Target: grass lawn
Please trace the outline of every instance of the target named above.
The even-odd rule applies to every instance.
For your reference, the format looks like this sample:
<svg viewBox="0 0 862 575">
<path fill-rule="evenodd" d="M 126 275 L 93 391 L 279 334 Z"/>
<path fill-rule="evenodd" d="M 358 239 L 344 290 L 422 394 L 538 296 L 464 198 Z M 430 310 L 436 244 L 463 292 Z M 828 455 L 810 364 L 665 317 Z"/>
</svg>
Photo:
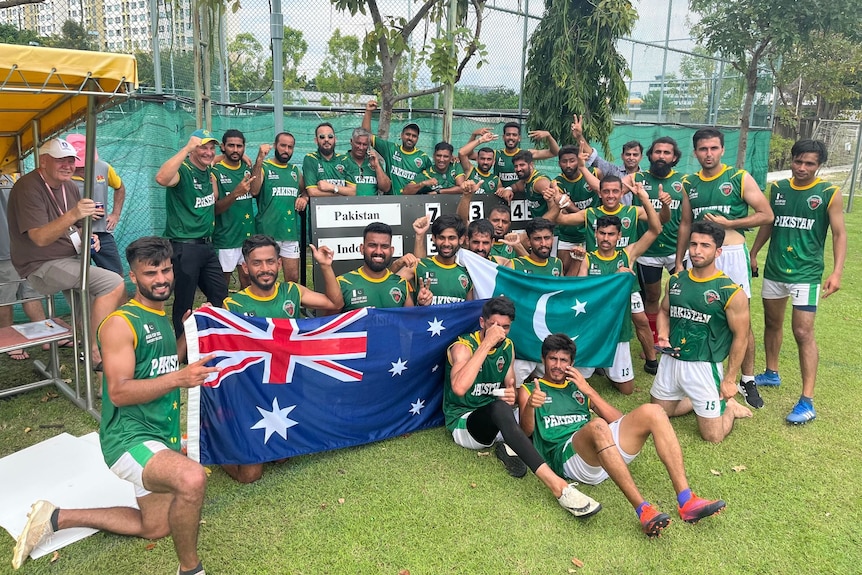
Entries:
<svg viewBox="0 0 862 575">
<path fill-rule="evenodd" d="M 788 322 L 781 358 L 782 387 L 761 389 L 766 405 L 753 419 L 741 421 L 723 444 L 716 446 L 700 441 L 692 415 L 675 420 L 693 491 L 705 497 L 726 499 L 727 509 L 720 515 L 690 526 L 678 519 L 672 487 L 650 441 L 630 468 L 645 497 L 675 519 L 660 539 L 649 541 L 641 532 L 633 510 L 611 481 L 582 490 L 604 504 L 601 513 L 583 522 L 564 512 L 531 473 L 522 479 L 509 478 L 495 457 L 457 448 L 443 427 L 362 447 L 295 458 L 284 464 L 267 466 L 263 479 L 254 485 L 238 485 L 216 468 L 210 477 L 200 536 L 200 553 L 209 574 L 400 574 L 515 574 L 618 573 L 707 574 L 859 573 L 862 569 L 862 457 L 860 453 L 862 390 L 857 342 L 862 341 L 862 261 L 855 258 L 856 241 L 862 236 L 860 211 L 847 215 L 851 248 L 840 292 L 823 302 L 816 325 L 821 354 L 816 403 L 818 419 L 803 427 L 790 427 L 783 421 L 801 390 L 796 352 Z M 57 561 L 28 561 L 20 573 L 47 574 L 175 573 L 177 564 L 170 537 L 156 543 L 101 533 L 61 550 Z M 0 455 L 5 455 L 64 431 L 78 436 L 98 428 L 93 420 L 47 388 L 0 401 Z M 648 400 L 651 378 L 641 373 L 637 362 L 636 392 L 623 398 L 597 377 L 592 379 L 596 389 L 625 412 Z M 29 364 L 0 357 L 0 386 L 30 380 Z M 753 300 L 752 318 L 758 343 L 758 369 L 762 370 L 762 310 L 759 298 Z M 11 573 L 12 538 L 0 535 L 0 574 Z M 66 363 L 72 361 L 71 349 L 60 351 Z M 760 280 L 754 280 L 754 294 L 760 294 Z M 30 349 L 34 358 L 47 355 Z"/>
</svg>

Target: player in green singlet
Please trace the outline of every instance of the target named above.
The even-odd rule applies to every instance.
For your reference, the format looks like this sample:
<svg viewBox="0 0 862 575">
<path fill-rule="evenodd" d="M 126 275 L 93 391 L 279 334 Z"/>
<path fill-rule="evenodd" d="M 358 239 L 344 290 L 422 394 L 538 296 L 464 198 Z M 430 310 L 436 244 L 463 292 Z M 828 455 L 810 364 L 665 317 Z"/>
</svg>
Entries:
<svg viewBox="0 0 862 575">
<path fill-rule="evenodd" d="M 506 193 L 500 183 L 499 178 L 494 172 L 494 161 L 495 153 L 493 149 L 484 145 L 497 137 L 491 133 L 487 132 L 477 137 L 472 139 L 459 150 L 458 157 L 467 181 L 473 182 L 474 186 L 472 192 L 481 195 L 497 195 L 504 200 Z M 471 162 L 471 158 L 475 156 L 476 163 L 475 167 Z"/>
<path fill-rule="evenodd" d="M 303 158 L 302 169 L 303 179 L 308 195 L 312 197 L 330 197 L 334 195 L 356 196 L 355 174 L 358 170 L 358 166 L 347 157 L 335 152 L 336 138 L 332 124 L 324 121 L 315 128 L 315 138 L 317 145 L 317 151 L 308 154 Z"/>
<path fill-rule="evenodd" d="M 473 285 L 465 267 L 456 264 L 456 256 L 466 230 L 463 220 L 458 215 L 444 214 L 436 219 L 431 226 L 432 240 L 437 252 L 434 256 L 422 258 L 416 265 L 414 291 L 417 305 L 433 305 L 473 300 Z"/>
<path fill-rule="evenodd" d="M 387 194 L 391 192 L 392 183 L 376 152 L 370 151 L 371 133 L 360 127 L 353 130 L 350 142 L 351 149 L 347 155 L 349 160 L 356 164 L 355 172 L 356 196 L 371 196 Z"/>
<path fill-rule="evenodd" d="M 541 350 L 545 375 L 521 386 L 519 392 L 520 424 L 525 433 L 532 436 L 535 447 L 556 473 L 586 484 L 596 485 L 611 477 L 635 509 L 645 534 L 651 538 L 657 536 L 670 522 L 668 515 L 660 512 L 646 501 L 635 484 L 628 466 L 640 452 L 647 439 L 652 435 L 657 455 L 666 468 L 677 497 L 679 515 L 684 521 L 692 523 L 719 512 L 726 506 L 723 500 L 711 501 L 695 496 L 688 485 L 681 449 L 675 432 L 667 416 L 660 407 L 648 404 L 639 406 L 625 415 L 602 398 L 573 366 L 577 350 L 574 343 L 566 334 L 551 334 L 544 339 Z M 591 409 L 598 417 L 591 418 Z"/>
<path fill-rule="evenodd" d="M 435 145 L 432 166 L 424 170 L 402 189 L 402 195 L 429 194 L 462 194 L 462 185 L 465 179 L 463 171 L 460 164 L 452 164 L 453 146 L 447 142 L 440 142 Z"/>
<path fill-rule="evenodd" d="M 553 223 L 543 218 L 535 218 L 527 223 L 525 229 L 530 248 L 530 254 L 513 259 L 512 264 L 513 269 L 524 273 L 545 276 L 559 277 L 563 275 L 563 265 L 559 258 L 550 255 L 553 246 L 554 236 L 553 232 L 555 227 Z"/>
<path fill-rule="evenodd" d="M 360 247 L 363 257 L 363 265 L 356 270 L 336 277 L 343 295 L 344 305 L 343 312 L 365 307 L 413 307 L 410 284 L 407 279 L 393 273 L 388 269 L 395 249 L 392 243 L 392 229 L 387 223 L 373 222 L 366 226 L 363 232 L 363 242 Z"/>
<path fill-rule="evenodd" d="M 514 165 L 515 156 L 523 150 L 518 146 L 521 142 L 521 125 L 517 122 L 507 122 L 503 128 L 503 138 L 504 148 L 494 151 L 493 164 L 494 173 L 499 177 L 500 187 L 503 188 L 500 196 L 510 202 L 512 198 L 512 188 L 522 177 L 518 175 Z M 545 141 L 549 144 L 547 149 L 528 149 L 534 160 L 541 160 L 553 158 L 558 154 L 559 150 L 557 142 L 549 132 L 544 130 L 534 130 L 528 132 L 528 137 L 537 141 Z M 482 128 L 474 131 L 471 135 L 471 140 L 484 139 L 483 144 L 494 140 L 498 137 L 488 128 Z M 477 159 L 475 153 L 470 155 L 470 160 Z"/>
<path fill-rule="evenodd" d="M 198 535 L 207 479 L 204 467 L 180 453 L 180 389 L 200 386 L 217 368 L 204 366 L 215 357 L 207 356 L 181 369 L 173 330 L 164 310 L 165 303 L 172 294 L 174 280 L 171 243 L 165 238 L 146 237 L 133 241 L 126 249 L 130 278 L 136 287 L 136 293 L 130 301 L 108 316 L 98 329 L 104 367 L 100 441 L 105 462 L 117 476 L 133 484 L 138 508 L 122 507 L 87 509 L 59 508 L 44 500 L 35 502 L 15 547 L 12 563 L 17 570 L 35 547 L 61 529 L 85 527 L 154 540 L 170 534 L 179 562 L 179 573 L 189 575 L 204 574 L 197 550 Z"/>
<path fill-rule="evenodd" d="M 548 209 L 548 198 L 553 196 L 549 178 L 535 169 L 531 152 L 527 150 L 520 150 L 513 158 L 514 169 L 519 179 L 517 183 L 523 188 L 525 194 L 527 210 L 529 218 L 544 217 Z"/>
<path fill-rule="evenodd" d="M 752 417 L 751 410 L 737 402 L 734 397 L 738 391 L 735 380 L 746 351 L 748 331 L 750 325 L 748 303 L 740 286 L 718 269 L 715 262 L 724 241 L 724 229 L 714 222 L 700 221 L 692 224 L 689 243 L 691 268 L 671 275 L 658 319 L 658 345 L 667 351 L 660 362 L 658 372 L 650 391 L 652 402 L 661 405 L 670 417 L 679 416 L 694 411 L 702 438 L 713 443 L 720 443 L 733 429 L 735 419 Z M 726 358 L 728 366 L 725 374 L 722 363 Z"/>
<path fill-rule="evenodd" d="M 775 215 L 774 223 L 762 225 L 751 250 L 752 270 L 757 269 L 757 255 L 768 240 L 769 246 L 766 258 L 762 293 L 764 312 L 764 345 L 766 352 L 766 371 L 754 377 L 757 385 L 780 385 L 781 379 L 778 373 L 778 360 L 782 342 L 784 319 L 788 298 L 792 306 L 792 331 L 797 344 L 802 382 L 802 395 L 786 419 L 790 424 L 803 424 L 815 418 L 813 399 L 819 353 L 814 334 L 815 316 L 820 293 L 824 299 L 839 290 L 847 251 L 847 235 L 844 222 L 842 197 L 837 187 L 817 177 L 817 171 L 827 158 L 827 150 L 823 141 L 801 140 L 792 146 L 792 178 L 773 183 L 769 190 L 770 203 Z M 832 272 L 823 282 L 825 241 L 830 227 L 832 234 L 833 260 Z"/>
<path fill-rule="evenodd" d="M 215 229 L 213 233 L 213 244 L 218 253 L 219 260 L 228 285 L 235 269 L 237 270 L 240 285 L 243 289 L 249 285 L 248 278 L 242 267 L 242 244 L 247 238 L 256 233 L 253 204 L 255 199 L 251 192 L 251 166 L 244 162 L 245 138 L 240 130 L 230 129 L 223 134 L 221 147 L 224 158 L 213 167 L 213 171 L 218 189 L 218 199 L 215 205 Z"/>
<path fill-rule="evenodd" d="M 601 508 L 600 504 L 581 493 L 554 472 L 538 453 L 532 443 L 516 422 L 512 408 L 516 399 L 514 371 L 512 367 L 514 356 L 513 344 L 507 336 L 515 316 L 515 305 L 508 297 L 500 296 L 489 300 L 484 304 L 479 322 L 480 331 L 461 335 L 447 350 L 446 373 L 444 384 L 443 409 L 446 426 L 456 444 L 467 449 L 486 449 L 497 442 L 497 454 L 511 475 L 522 478 L 528 466 L 552 493 L 566 510 L 578 517 L 586 517 L 597 513 Z M 505 445 L 509 446 L 515 455 L 508 454 Z M 505 443 L 498 442 L 499 433 Z"/>
<path fill-rule="evenodd" d="M 552 180 L 552 185 L 569 199 L 563 202 L 569 202 L 573 209 L 581 211 L 591 207 L 597 207 L 601 201 L 597 192 L 600 186 L 598 178 L 584 164 L 581 152 L 578 147 L 569 145 L 561 148 L 558 158 L 558 162 L 561 173 Z M 586 250 L 586 238 L 583 226 L 573 226 L 561 225 L 558 229 L 559 242 L 557 248 L 557 254 L 563 264 L 565 275 L 577 275 Z"/>
<path fill-rule="evenodd" d="M 432 162 L 426 153 L 415 148 L 419 137 L 419 126 L 414 123 L 409 123 L 402 128 L 400 145 L 372 135 L 371 143 L 375 150 L 379 152 L 385 161 L 387 172 L 392 182 L 392 195 L 402 195 L 405 186 L 416 179 L 418 175 L 432 166 Z M 366 105 L 361 127 L 371 133 L 371 116 L 378 107 L 376 100 L 370 100 Z"/>
</svg>

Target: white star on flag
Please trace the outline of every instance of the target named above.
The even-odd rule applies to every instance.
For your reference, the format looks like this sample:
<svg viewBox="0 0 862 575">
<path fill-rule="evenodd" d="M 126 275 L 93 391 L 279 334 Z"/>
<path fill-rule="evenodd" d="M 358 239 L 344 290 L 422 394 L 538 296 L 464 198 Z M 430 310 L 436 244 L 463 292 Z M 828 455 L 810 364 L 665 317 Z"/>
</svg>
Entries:
<svg viewBox="0 0 862 575">
<path fill-rule="evenodd" d="M 287 430 L 299 423 L 287 417 L 297 405 L 281 409 L 278 403 L 278 397 L 273 399 L 271 412 L 259 406 L 256 406 L 262 417 L 262 419 L 249 429 L 265 429 L 265 435 L 264 444 L 266 444 L 273 433 L 277 433 L 283 439 L 287 440 Z"/>
<path fill-rule="evenodd" d="M 393 377 L 396 375 L 400 375 L 406 370 L 407 366 L 407 361 L 402 360 L 399 356 L 398 362 L 391 362 L 392 367 L 389 371 Z"/>
<path fill-rule="evenodd" d="M 432 337 L 441 335 L 441 331 L 447 329 L 443 326 L 443 322 L 435 317 L 433 321 L 428 321 L 429 328 L 426 330 L 432 333 Z"/>
<path fill-rule="evenodd" d="M 571 308 L 572 309 L 576 312 L 576 317 L 582 313 L 587 313 L 585 309 L 585 307 L 588 302 L 580 302 L 580 300 L 576 299 L 576 305 Z"/>
<path fill-rule="evenodd" d="M 425 402 L 418 397 L 416 403 L 411 403 L 411 409 L 408 411 L 413 415 L 419 415 L 421 411 L 424 407 Z"/>
<path fill-rule="evenodd" d="M 432 369 L 432 373 L 436 372 L 439 367 L 439 364 L 435 364 Z"/>
</svg>

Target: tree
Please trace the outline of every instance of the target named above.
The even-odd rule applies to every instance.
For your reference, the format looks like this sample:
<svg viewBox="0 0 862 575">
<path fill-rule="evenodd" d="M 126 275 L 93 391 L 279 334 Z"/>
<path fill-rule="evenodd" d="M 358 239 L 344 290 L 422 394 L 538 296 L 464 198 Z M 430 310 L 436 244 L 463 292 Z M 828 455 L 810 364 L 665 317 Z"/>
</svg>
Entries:
<svg viewBox="0 0 862 575">
<path fill-rule="evenodd" d="M 784 0 L 760 0 L 753 2 L 742 2 L 738 0 L 690 0 L 690 8 L 702 17 L 692 30 L 697 40 L 712 53 L 719 53 L 732 61 L 733 67 L 743 75 L 745 80 L 745 95 L 740 117 L 740 131 L 736 165 L 744 165 L 751 111 L 757 90 L 759 71 L 764 65 L 791 51 L 794 46 L 807 41 L 817 32 L 856 32 L 859 26 L 860 0 L 807 0 L 803 2 L 788 2 Z"/>
<path fill-rule="evenodd" d="M 304 39 L 302 31 L 286 26 L 284 28 L 284 36 L 282 45 L 284 89 L 296 89 L 302 87 L 306 82 L 305 76 L 299 76 L 298 72 L 301 62 L 308 50 L 308 44 Z M 270 64 L 268 68 L 272 68 L 270 59 Z"/>
<path fill-rule="evenodd" d="M 272 72 L 271 59 L 264 61 L 259 58 L 264 48 L 252 33 L 244 32 L 234 37 L 227 45 L 227 51 L 229 82 L 231 90 L 242 92 L 257 91 L 264 91 L 269 89 L 272 83 Z"/>
<path fill-rule="evenodd" d="M 88 30 L 81 24 L 72 20 L 66 20 L 62 26 L 60 34 L 53 35 L 45 42 L 52 47 L 59 48 L 94 51 L 97 47 Z"/>
<path fill-rule="evenodd" d="M 27 45 L 31 43 L 36 43 L 41 44 L 45 42 L 45 39 L 40 37 L 34 32 L 30 30 L 19 30 L 16 26 L 9 24 L 0 24 L 0 43 L 9 44 Z"/>
<path fill-rule="evenodd" d="M 685 92 L 690 101 L 690 121 L 707 124 L 714 122 L 709 113 L 717 106 L 717 114 L 714 124 L 736 124 L 738 112 L 742 105 L 743 91 L 741 87 L 740 78 L 732 68 L 724 72 L 724 77 L 718 78 L 722 71 L 721 62 L 717 61 L 702 46 L 697 46 L 693 49 L 694 55 L 686 55 L 682 57 L 680 65 L 680 74 L 685 83 Z M 729 71 L 733 76 L 728 76 Z"/>
<path fill-rule="evenodd" d="M 616 47 L 617 40 L 630 34 L 637 19 L 637 14 L 629 0 L 606 0 L 596 3 L 577 0 L 545 0 L 545 13 L 529 42 L 528 70 L 524 88 L 524 100 L 530 111 L 529 127 L 548 129 L 563 143 L 571 143 L 572 139 L 569 129 L 573 114 L 585 115 L 584 129 L 585 137 L 601 141 L 607 150 L 609 135 L 613 128 L 612 114 L 625 111 L 629 93 L 623 75 L 629 73 L 626 62 Z"/>
<path fill-rule="evenodd" d="M 799 120 L 806 116 L 831 119 L 835 117 L 842 107 L 857 108 L 862 104 L 862 46 L 856 41 L 843 35 L 833 34 L 816 34 L 806 42 L 798 45 L 783 58 L 781 68 L 775 71 L 780 105 L 779 116 L 784 124 L 792 127 L 798 139 L 799 133 Z"/>
<path fill-rule="evenodd" d="M 342 36 L 340 30 L 336 28 L 328 43 L 328 53 L 321 66 L 315 78 L 315 83 L 319 91 L 331 94 L 337 95 L 337 104 L 344 104 L 344 94 L 359 94 L 362 90 L 364 72 L 361 68 L 362 59 L 358 37 L 351 35 Z"/>
<path fill-rule="evenodd" d="M 449 0 L 422 0 L 418 2 L 413 17 L 408 19 L 382 15 L 377 0 L 330 0 L 339 11 L 347 11 L 352 15 L 370 13 L 374 26 L 366 35 L 363 44 L 363 56 L 367 66 L 378 60 L 381 67 L 379 134 L 385 138 L 388 134 L 394 103 L 410 98 L 441 91 L 446 84 L 454 84 L 459 80 L 465 67 L 477 53 L 484 57 L 484 47 L 479 42 L 482 26 L 482 11 L 485 0 L 451 0 L 457 3 L 453 33 L 442 38 L 432 38 L 424 54 L 431 73 L 431 79 L 436 85 L 430 88 L 412 92 L 398 93 L 396 89 L 396 78 L 403 56 L 408 53 L 410 46 L 410 37 L 420 24 L 424 23 L 427 30 L 444 21 L 449 5 Z M 473 29 L 465 27 L 471 13 L 473 24 Z"/>
</svg>

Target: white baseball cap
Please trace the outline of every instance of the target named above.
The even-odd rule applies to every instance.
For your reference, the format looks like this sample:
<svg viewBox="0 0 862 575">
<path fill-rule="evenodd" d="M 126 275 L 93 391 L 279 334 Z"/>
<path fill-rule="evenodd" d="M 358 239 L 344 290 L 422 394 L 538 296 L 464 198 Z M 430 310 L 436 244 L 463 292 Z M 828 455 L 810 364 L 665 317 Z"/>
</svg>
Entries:
<svg viewBox="0 0 862 575">
<path fill-rule="evenodd" d="M 60 159 L 70 157 L 74 157 L 76 160 L 80 160 L 77 154 L 77 150 L 68 142 L 61 138 L 55 138 L 44 143 L 39 149 L 39 155 L 48 155 L 56 159 Z"/>
</svg>

